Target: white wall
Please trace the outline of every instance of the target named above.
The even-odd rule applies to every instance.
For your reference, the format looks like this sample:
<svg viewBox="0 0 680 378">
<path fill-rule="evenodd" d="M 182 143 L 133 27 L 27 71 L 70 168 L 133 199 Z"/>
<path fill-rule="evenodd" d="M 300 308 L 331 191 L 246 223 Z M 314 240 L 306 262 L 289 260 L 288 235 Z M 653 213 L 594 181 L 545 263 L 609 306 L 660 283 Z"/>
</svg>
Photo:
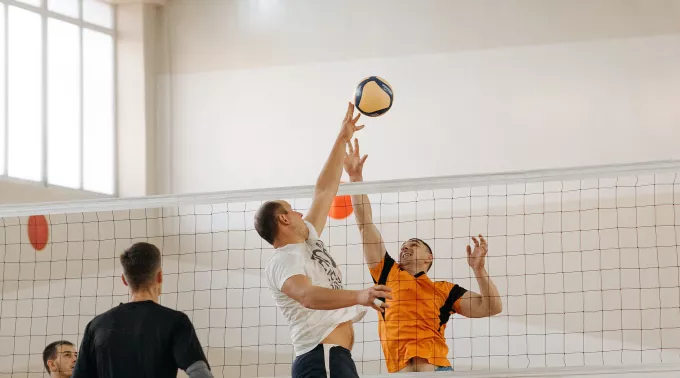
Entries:
<svg viewBox="0 0 680 378">
<path fill-rule="evenodd" d="M 159 111 L 164 138 L 159 138 L 167 166 L 158 168 L 166 191 L 177 193 L 312 184 L 325 159 L 356 82 L 368 75 L 381 75 L 391 82 L 396 93 L 393 110 L 379 119 L 365 119 L 367 127 L 360 135 L 364 152 L 370 155 L 365 174 L 367 180 L 391 179 L 680 158 L 675 142 L 680 136 L 680 21 L 680 1 L 507 1 L 493 6 L 454 1 L 423 1 L 416 8 L 403 1 L 362 2 L 364 12 L 341 1 L 316 2 L 310 1 L 174 1 L 165 10 L 165 62 L 161 63 Z"/>
<path fill-rule="evenodd" d="M 54 186 L 46 186 L 36 183 L 26 183 L 17 181 L 5 180 L 0 180 L 0 204 L 43 202 L 78 200 L 100 198 L 108 198 L 110 197 L 102 194 Z"/>
</svg>

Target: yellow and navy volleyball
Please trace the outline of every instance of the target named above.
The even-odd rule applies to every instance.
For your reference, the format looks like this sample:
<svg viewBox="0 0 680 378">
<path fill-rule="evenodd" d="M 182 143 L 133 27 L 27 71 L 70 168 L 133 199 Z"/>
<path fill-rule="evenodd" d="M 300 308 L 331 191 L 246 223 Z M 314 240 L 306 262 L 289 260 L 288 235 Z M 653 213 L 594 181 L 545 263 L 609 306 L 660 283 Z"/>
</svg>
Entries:
<svg viewBox="0 0 680 378">
<path fill-rule="evenodd" d="M 362 80 L 358 85 L 355 92 L 355 107 L 364 115 L 372 117 L 377 117 L 386 113 L 392 106 L 394 97 L 392 88 L 388 82 L 384 79 L 376 76 L 371 76 Z"/>
</svg>

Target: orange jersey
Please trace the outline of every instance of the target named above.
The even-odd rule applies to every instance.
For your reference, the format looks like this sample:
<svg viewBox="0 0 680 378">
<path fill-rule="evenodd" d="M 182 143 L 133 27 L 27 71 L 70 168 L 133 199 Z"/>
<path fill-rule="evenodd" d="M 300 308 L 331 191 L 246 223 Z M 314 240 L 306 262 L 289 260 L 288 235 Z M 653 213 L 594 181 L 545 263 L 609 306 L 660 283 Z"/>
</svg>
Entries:
<svg viewBox="0 0 680 378">
<path fill-rule="evenodd" d="M 389 286 L 392 290 L 393 299 L 388 301 L 392 306 L 379 315 L 379 333 L 388 371 L 392 373 L 403 369 L 412 357 L 421 357 L 436 366 L 451 366 L 448 357 L 448 348 L 444 336 L 446 325 L 451 315 L 455 312 L 454 306 L 467 290 L 455 284 L 441 281 L 432 282 L 423 271 L 413 276 L 399 267 L 389 254 L 385 253 L 383 260 L 376 267 L 369 269 L 375 283 Z"/>
</svg>

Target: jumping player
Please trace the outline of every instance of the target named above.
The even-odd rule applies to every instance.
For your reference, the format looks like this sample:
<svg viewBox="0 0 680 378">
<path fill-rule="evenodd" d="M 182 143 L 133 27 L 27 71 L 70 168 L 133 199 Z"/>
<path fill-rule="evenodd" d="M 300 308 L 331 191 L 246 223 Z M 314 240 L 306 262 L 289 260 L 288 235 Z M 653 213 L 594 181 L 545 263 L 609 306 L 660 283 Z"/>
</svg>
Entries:
<svg viewBox="0 0 680 378">
<path fill-rule="evenodd" d="M 430 246 L 420 239 L 412 238 L 402 244 L 398 263 L 388 254 L 380 233 L 373 223 L 370 202 L 367 195 L 352 195 L 352 201 L 356 219 L 362 236 L 364 256 L 373 279 L 379 285 L 385 285 L 392 289 L 393 299 L 386 303 L 393 305 L 379 315 L 379 332 L 388 372 L 453 371 L 447 357 L 448 349 L 444 336 L 445 328 L 451 314 L 456 313 L 471 318 L 487 317 L 501 313 L 502 305 L 498 291 L 485 270 L 485 257 L 488 250 L 486 240 L 479 234 L 479 240 L 473 237 L 474 251 L 467 245 L 467 260 L 477 279 L 481 294 L 474 293 L 450 282 L 439 281 L 433 282 L 426 274 L 432 265 L 433 255 Z M 362 170 L 368 155 L 360 157 L 358 140 L 355 144 L 347 143 L 349 153 L 344 167 L 353 183 L 363 181 Z"/>
<path fill-rule="evenodd" d="M 389 306 L 376 299 L 382 297 L 391 298 L 388 287 L 376 286 L 360 291 L 343 290 L 341 272 L 319 237 L 324 228 L 329 210 L 338 188 L 344 160 L 346 159 L 345 146 L 351 139 L 355 131 L 361 130 L 364 126 L 356 126 L 359 116 L 354 117 L 354 106 L 350 103 L 337 138 L 327 161 L 317 180 L 310 210 L 305 218 L 285 201 L 272 201 L 264 203 L 257 211 L 254 221 L 258 234 L 276 249 L 265 269 L 266 278 L 276 303 L 288 321 L 296 358 L 292 367 L 292 378 L 359 378 L 350 352 L 354 343 L 353 323 L 364 317 L 366 309 L 357 305 L 370 306 L 380 311 Z"/>
</svg>

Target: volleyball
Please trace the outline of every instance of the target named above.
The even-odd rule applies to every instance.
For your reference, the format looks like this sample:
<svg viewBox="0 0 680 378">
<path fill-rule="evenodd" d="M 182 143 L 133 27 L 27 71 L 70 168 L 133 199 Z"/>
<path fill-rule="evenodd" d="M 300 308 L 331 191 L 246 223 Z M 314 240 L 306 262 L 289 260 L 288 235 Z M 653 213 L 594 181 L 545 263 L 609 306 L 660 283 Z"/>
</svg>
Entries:
<svg viewBox="0 0 680 378">
<path fill-rule="evenodd" d="M 393 90 L 389 83 L 383 78 L 376 76 L 371 76 L 364 79 L 357 85 L 355 93 L 355 107 L 363 114 L 370 117 L 377 117 L 383 115 L 392 107 L 393 101 Z"/>
</svg>

